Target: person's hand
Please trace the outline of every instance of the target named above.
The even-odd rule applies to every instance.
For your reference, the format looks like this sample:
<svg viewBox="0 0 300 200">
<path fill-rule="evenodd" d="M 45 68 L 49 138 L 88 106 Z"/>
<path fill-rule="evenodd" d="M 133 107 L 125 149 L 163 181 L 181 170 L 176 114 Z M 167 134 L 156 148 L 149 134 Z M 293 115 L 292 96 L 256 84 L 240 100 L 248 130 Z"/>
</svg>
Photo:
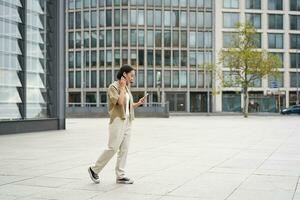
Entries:
<svg viewBox="0 0 300 200">
<path fill-rule="evenodd" d="M 141 98 L 140 98 L 138 102 L 139 106 L 140 105 L 144 104 L 146 100 L 146 96 L 145 96 Z"/>
<path fill-rule="evenodd" d="M 120 80 L 119 79 L 119 84 L 121 89 L 125 89 L 126 83 L 126 79 L 122 76 Z"/>
</svg>

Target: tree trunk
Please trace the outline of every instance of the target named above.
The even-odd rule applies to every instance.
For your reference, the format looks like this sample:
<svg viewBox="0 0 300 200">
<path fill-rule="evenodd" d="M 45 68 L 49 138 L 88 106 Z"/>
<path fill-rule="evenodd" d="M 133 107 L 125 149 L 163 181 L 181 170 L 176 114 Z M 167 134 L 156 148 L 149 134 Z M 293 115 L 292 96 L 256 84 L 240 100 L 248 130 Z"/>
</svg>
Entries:
<svg viewBox="0 0 300 200">
<path fill-rule="evenodd" d="M 248 92 L 248 88 L 246 88 L 248 87 L 244 88 L 243 92 L 244 96 L 244 100 L 243 113 L 244 117 L 247 118 L 248 116 L 248 109 L 249 101 Z"/>
</svg>

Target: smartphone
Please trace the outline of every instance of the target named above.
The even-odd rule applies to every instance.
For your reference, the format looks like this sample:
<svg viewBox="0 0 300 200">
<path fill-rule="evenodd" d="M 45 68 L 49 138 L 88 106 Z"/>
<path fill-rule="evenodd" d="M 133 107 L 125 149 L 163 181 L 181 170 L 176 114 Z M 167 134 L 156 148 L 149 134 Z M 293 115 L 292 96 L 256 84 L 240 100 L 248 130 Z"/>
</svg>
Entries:
<svg viewBox="0 0 300 200">
<path fill-rule="evenodd" d="M 143 98 L 146 98 L 149 94 L 147 92 Z"/>
</svg>

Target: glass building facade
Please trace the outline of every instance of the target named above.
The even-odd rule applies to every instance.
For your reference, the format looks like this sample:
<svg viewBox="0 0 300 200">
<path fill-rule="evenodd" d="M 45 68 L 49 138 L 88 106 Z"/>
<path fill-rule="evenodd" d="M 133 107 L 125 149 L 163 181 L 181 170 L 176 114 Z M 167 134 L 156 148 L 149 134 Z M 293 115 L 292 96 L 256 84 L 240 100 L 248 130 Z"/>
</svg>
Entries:
<svg viewBox="0 0 300 200">
<path fill-rule="evenodd" d="M 278 112 L 279 108 L 286 107 L 297 103 L 297 94 L 300 86 L 299 63 L 300 34 L 299 33 L 300 27 L 298 22 L 300 18 L 299 12 L 300 10 L 300 0 L 294 0 L 223 0 L 223 5 L 216 5 L 216 35 L 217 33 L 216 41 L 224 41 L 221 44 L 217 43 L 216 54 L 223 48 L 229 47 L 232 34 L 236 32 L 234 26 L 237 21 L 243 23 L 247 21 L 253 24 L 259 35 L 257 42 L 257 49 L 261 48 L 277 55 L 283 63 L 280 67 L 278 76 L 268 76 L 256 81 L 250 89 L 250 99 L 249 112 Z M 240 92 L 241 88 L 237 85 L 223 88 L 217 98 L 216 103 L 218 111 L 231 112 L 240 112 L 243 103 Z M 228 71 L 225 65 L 220 67 L 223 72 L 224 79 L 233 79 L 234 77 Z M 300 98 L 298 93 L 298 104 Z"/>
<path fill-rule="evenodd" d="M 64 48 L 64 19 L 64 4 L 59 1 L 41 0 L 0 0 L 0 128 L 0 133 L 7 133 L 56 129 L 64 128 L 64 108 L 65 98 L 63 86 L 65 82 L 64 57 L 64 51 L 58 48 Z"/>
<path fill-rule="evenodd" d="M 213 2 L 209 0 L 101 0 L 66 0 L 66 28 L 67 88 L 68 106 L 100 106 L 108 101 L 106 91 L 110 83 L 116 79 L 116 74 L 121 65 L 129 62 L 136 70 L 136 81 L 131 87 L 135 99 L 143 96 L 145 91 L 149 93 L 148 102 L 169 102 L 171 112 L 207 112 L 207 97 L 212 87 L 212 74 L 203 69 L 203 64 L 213 62 L 214 35 L 213 12 Z"/>
</svg>

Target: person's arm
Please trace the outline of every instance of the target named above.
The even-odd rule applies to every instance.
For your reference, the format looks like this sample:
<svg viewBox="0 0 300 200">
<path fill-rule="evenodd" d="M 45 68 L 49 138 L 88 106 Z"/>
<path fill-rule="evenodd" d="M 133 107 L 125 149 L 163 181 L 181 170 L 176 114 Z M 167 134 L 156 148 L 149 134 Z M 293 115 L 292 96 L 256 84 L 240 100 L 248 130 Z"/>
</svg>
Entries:
<svg viewBox="0 0 300 200">
<path fill-rule="evenodd" d="M 120 91 L 118 100 L 117 104 L 118 102 L 118 105 L 123 105 L 124 103 L 126 91 L 125 87 L 121 87 L 120 85 L 119 91 Z"/>
<path fill-rule="evenodd" d="M 145 97 L 141 97 L 143 98 L 139 99 L 139 101 L 135 103 L 133 103 L 133 107 L 134 109 L 145 103 Z"/>
</svg>

